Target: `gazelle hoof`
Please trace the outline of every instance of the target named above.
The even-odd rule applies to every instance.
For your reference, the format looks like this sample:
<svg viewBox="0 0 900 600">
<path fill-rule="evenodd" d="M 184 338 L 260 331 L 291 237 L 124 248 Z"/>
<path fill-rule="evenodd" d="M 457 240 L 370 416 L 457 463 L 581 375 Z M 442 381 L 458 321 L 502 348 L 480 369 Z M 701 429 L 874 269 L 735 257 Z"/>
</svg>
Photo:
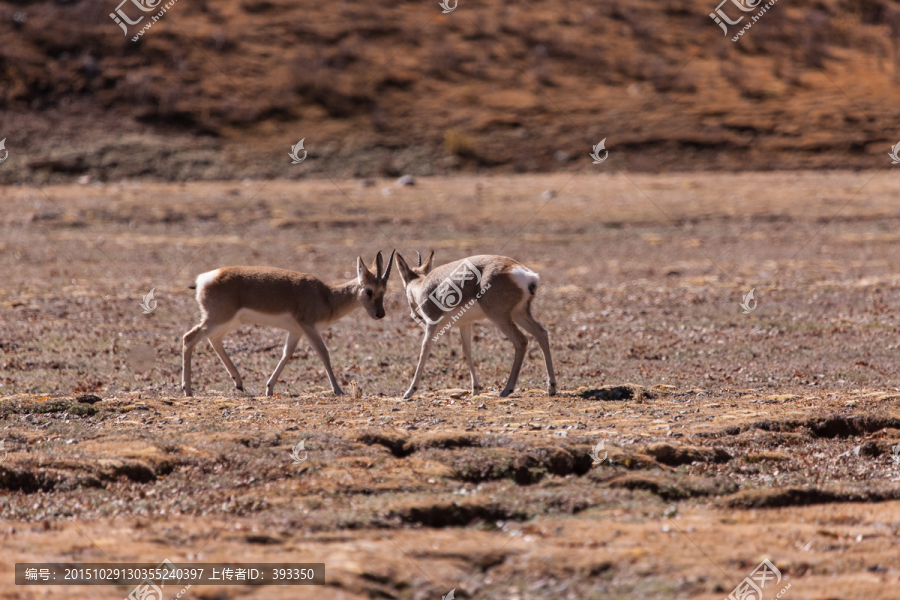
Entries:
<svg viewBox="0 0 900 600">
<path fill-rule="evenodd" d="M 556 384 L 551 384 L 548 389 L 548 395 L 551 396 L 555 396 L 557 393 L 557 389 Z"/>
<path fill-rule="evenodd" d="M 504 389 L 499 395 L 499 396 L 504 398 L 510 396 L 510 394 L 515 390 L 513 389 Z"/>
<path fill-rule="evenodd" d="M 415 392 L 416 392 L 417 388 L 409 388 L 404 394 L 402 398 L 402 399 L 407 400 L 411 399 Z"/>
</svg>

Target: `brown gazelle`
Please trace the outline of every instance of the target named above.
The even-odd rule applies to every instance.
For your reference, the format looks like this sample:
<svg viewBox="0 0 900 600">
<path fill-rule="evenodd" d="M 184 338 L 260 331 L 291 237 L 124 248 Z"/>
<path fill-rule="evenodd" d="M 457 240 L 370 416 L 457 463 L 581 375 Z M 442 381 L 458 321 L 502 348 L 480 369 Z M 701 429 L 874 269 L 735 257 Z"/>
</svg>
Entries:
<svg viewBox="0 0 900 600">
<path fill-rule="evenodd" d="M 383 299 L 394 258 L 393 251 L 386 268 L 380 250 L 373 266 L 375 275 L 366 267 L 361 258 L 357 257 L 357 278 L 342 284 L 329 285 L 308 274 L 267 267 L 226 267 L 198 275 L 196 284 L 197 299 L 203 314 L 202 322 L 183 336 L 183 389 L 186 396 L 191 396 L 191 357 L 194 346 L 204 339 L 208 340 L 231 376 L 237 389 L 243 391 L 242 380 L 236 368 L 225 352 L 222 341 L 226 334 L 244 324 L 256 324 L 285 329 L 288 333 L 282 357 L 266 385 L 266 396 L 272 396 L 277 379 L 293 353 L 301 337 L 305 335 L 323 363 L 334 393 L 343 395 L 332 369 L 328 351 L 320 332 L 334 322 L 362 306 L 373 319 L 382 319 L 385 315 Z"/>
<path fill-rule="evenodd" d="M 420 254 L 416 268 L 410 267 L 399 253 L 397 257 L 398 268 L 414 319 L 426 330 L 414 378 L 403 398 L 410 398 L 416 391 L 433 343 L 451 327 L 459 328 L 463 351 L 470 371 L 473 395 L 480 390 L 471 350 L 473 322 L 486 318 L 493 322 L 515 347 L 515 355 L 509 378 L 499 396 L 508 397 L 515 388 L 526 352 L 528 340 L 519 327 L 536 337 L 544 356 L 549 378 L 548 394 L 552 396 L 556 394 L 556 384 L 547 331 L 531 314 L 531 305 L 539 284 L 539 275 L 511 258 L 493 255 L 480 255 L 443 265 L 432 270 L 433 250 L 423 265 Z"/>
</svg>

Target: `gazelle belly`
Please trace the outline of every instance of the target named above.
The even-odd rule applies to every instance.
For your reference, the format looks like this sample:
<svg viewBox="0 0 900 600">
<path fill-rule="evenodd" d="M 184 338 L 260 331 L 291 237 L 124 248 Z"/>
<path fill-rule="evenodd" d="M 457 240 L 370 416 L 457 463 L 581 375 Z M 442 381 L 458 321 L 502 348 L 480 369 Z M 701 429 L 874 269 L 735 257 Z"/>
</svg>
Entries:
<svg viewBox="0 0 900 600">
<path fill-rule="evenodd" d="M 236 327 L 242 324 L 255 324 L 264 326 L 273 327 L 289 331 L 298 332 L 302 331 L 299 325 L 292 315 L 288 313 L 274 314 L 264 313 L 250 309 L 245 308 L 241 308 L 232 320 L 232 324 Z"/>
<path fill-rule="evenodd" d="M 465 304 L 454 309 L 446 312 L 439 323 L 438 327 L 445 327 L 448 323 L 455 327 L 470 323 L 474 321 L 482 320 L 487 318 L 478 302 L 466 308 Z"/>
</svg>

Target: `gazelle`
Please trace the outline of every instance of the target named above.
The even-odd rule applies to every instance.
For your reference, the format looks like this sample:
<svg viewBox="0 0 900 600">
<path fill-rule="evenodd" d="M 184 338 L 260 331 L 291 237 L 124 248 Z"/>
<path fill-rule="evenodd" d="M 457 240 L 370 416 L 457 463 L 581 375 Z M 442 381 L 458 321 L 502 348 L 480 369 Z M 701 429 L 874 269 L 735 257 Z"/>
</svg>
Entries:
<svg viewBox="0 0 900 600">
<path fill-rule="evenodd" d="M 433 342 L 451 327 L 459 327 L 463 351 L 470 370 L 473 396 L 480 390 L 471 350 L 473 322 L 486 318 L 493 322 L 515 347 L 515 355 L 509 378 L 499 396 L 507 398 L 514 390 L 526 352 L 528 341 L 519 326 L 537 339 L 545 359 L 549 380 L 548 395 L 556 395 L 556 383 L 547 331 L 531 314 L 531 304 L 539 284 L 539 275 L 512 259 L 494 255 L 481 255 L 471 257 L 432 269 L 433 250 L 424 263 L 418 254 L 418 265 L 412 269 L 401 256 L 397 254 L 398 267 L 413 317 L 426 330 L 414 378 L 403 398 L 409 399 L 416 391 Z"/>
<path fill-rule="evenodd" d="M 330 285 L 308 274 L 267 267 L 226 267 L 200 274 L 196 280 L 197 300 L 202 312 L 202 322 L 183 335 L 183 388 L 185 396 L 191 396 L 191 357 L 194 346 L 204 339 L 208 340 L 231 376 L 237 389 L 243 391 L 242 379 L 224 349 L 222 341 L 226 334 L 244 324 L 256 324 L 285 329 L 288 333 L 281 359 L 266 385 L 266 396 L 272 396 L 276 381 L 293 353 L 301 337 L 305 335 L 323 363 L 335 395 L 343 395 L 332 369 L 328 351 L 320 332 L 336 321 L 362 306 L 373 319 L 382 319 L 385 315 L 383 300 L 394 257 L 393 251 L 385 270 L 380 250 L 373 266 L 375 275 L 366 267 L 361 258 L 357 257 L 357 278 L 342 284 Z"/>
</svg>

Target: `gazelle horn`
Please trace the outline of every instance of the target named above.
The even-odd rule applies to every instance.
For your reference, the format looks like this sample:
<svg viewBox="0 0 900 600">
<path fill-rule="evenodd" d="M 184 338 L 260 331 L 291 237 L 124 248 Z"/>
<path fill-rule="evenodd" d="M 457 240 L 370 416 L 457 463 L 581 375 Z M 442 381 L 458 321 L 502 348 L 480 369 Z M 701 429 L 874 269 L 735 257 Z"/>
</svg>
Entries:
<svg viewBox="0 0 900 600">
<path fill-rule="evenodd" d="M 383 275 L 379 278 L 384 282 L 387 282 L 389 276 L 391 271 L 392 266 L 394 259 L 395 250 L 392 250 L 391 258 L 390 257 L 386 268 Z"/>
</svg>

